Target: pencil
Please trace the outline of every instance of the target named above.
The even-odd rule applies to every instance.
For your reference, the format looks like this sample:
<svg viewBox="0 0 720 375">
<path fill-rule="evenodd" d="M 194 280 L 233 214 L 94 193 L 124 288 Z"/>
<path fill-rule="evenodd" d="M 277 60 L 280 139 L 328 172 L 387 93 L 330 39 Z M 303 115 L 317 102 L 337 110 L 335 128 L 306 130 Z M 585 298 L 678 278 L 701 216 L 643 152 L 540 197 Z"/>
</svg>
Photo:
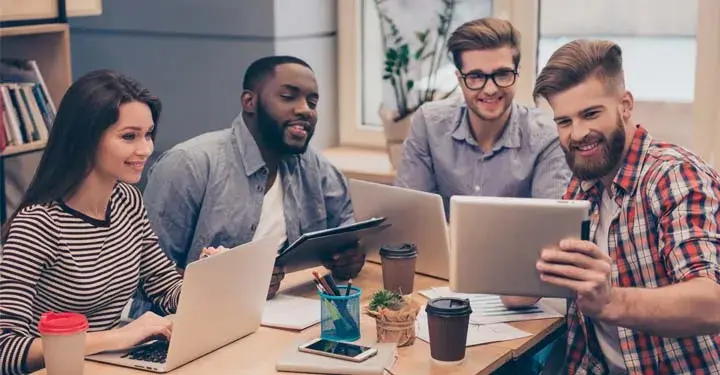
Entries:
<svg viewBox="0 0 720 375">
<path fill-rule="evenodd" d="M 349 296 L 352 286 L 352 279 L 349 279 L 348 283 L 346 287 L 346 291 L 345 296 Z"/>
</svg>

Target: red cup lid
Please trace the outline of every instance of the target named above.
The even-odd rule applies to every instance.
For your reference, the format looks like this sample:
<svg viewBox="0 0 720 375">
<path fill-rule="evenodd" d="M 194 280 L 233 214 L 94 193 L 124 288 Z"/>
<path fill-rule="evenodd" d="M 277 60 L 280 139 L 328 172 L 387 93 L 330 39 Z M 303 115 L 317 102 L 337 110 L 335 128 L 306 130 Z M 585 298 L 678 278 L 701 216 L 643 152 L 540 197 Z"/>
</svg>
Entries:
<svg viewBox="0 0 720 375">
<path fill-rule="evenodd" d="M 47 312 L 42 314 L 38 325 L 39 334 L 69 334 L 86 331 L 88 327 L 88 322 L 86 318 L 83 314 L 75 313 L 63 313 Z"/>
</svg>

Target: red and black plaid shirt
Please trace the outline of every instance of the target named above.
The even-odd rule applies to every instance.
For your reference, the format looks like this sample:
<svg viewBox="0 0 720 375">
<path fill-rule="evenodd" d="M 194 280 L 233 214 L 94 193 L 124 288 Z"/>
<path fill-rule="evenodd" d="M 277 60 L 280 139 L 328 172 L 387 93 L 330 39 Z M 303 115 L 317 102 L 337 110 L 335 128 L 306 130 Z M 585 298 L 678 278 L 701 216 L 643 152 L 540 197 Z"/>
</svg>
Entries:
<svg viewBox="0 0 720 375">
<path fill-rule="evenodd" d="M 618 216 L 612 221 L 608 235 L 609 255 L 614 261 L 612 268 L 612 286 L 619 287 L 659 288 L 701 276 L 720 283 L 720 174 L 686 149 L 673 145 L 656 141 L 643 128 L 638 127 L 623 165 L 610 186 L 610 194 L 620 207 Z M 629 374 L 720 374 L 720 334 L 677 339 L 654 336 L 634 330 L 618 327 L 620 347 Z M 570 374 L 602 374 L 608 372 L 590 320 L 584 317 L 573 301 L 568 312 L 568 369 Z M 592 201 L 591 218 L 591 238 L 594 239 L 598 224 L 602 190 L 598 181 L 581 181 L 574 176 L 563 199 L 586 200 Z"/>
</svg>

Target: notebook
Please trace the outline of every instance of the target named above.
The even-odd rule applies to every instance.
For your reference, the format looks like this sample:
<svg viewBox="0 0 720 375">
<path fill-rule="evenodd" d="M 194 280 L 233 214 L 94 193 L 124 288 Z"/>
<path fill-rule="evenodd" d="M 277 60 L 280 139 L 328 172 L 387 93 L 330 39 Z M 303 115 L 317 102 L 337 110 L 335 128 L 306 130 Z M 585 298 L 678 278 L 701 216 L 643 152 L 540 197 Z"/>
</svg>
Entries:
<svg viewBox="0 0 720 375">
<path fill-rule="evenodd" d="M 292 330 L 302 330 L 320 322 L 320 300 L 282 294 L 278 294 L 273 299 L 266 301 L 262 316 L 262 325 L 264 326 L 280 328 Z"/>
<path fill-rule="evenodd" d="M 298 350 L 298 346 L 310 340 L 310 338 L 305 337 L 304 339 L 295 341 L 285 352 L 276 364 L 276 370 L 281 371 L 320 374 L 368 375 L 383 375 L 386 368 L 392 367 L 395 358 L 396 350 L 396 343 L 377 343 L 373 342 L 364 344 L 377 348 L 378 352 L 376 355 L 360 363 L 338 359 L 315 354 L 305 353 Z"/>
</svg>

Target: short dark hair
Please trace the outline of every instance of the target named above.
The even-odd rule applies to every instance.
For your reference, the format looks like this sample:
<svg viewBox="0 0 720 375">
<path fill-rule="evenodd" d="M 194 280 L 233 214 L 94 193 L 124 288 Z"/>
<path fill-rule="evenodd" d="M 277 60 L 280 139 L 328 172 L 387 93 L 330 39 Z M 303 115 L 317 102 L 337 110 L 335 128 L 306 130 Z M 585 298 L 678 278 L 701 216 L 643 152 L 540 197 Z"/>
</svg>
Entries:
<svg viewBox="0 0 720 375">
<path fill-rule="evenodd" d="M 624 76 L 622 62 L 622 50 L 616 43 L 605 40 L 595 40 L 579 39 L 566 43 L 553 53 L 537 78 L 533 94 L 534 98 L 542 97 L 547 100 L 549 96 L 563 92 L 583 82 L 591 76 L 601 80 L 609 90 L 616 90 L 624 87 Z"/>
<path fill-rule="evenodd" d="M 268 56 L 258 59 L 251 63 L 245 73 L 243 81 L 243 90 L 255 90 L 258 84 L 274 74 L 276 66 L 287 64 L 298 64 L 306 67 L 312 71 L 312 69 L 307 62 L 297 57 L 284 55 L 280 55 L 278 56 Z"/>
<path fill-rule="evenodd" d="M 517 69 L 520 61 L 520 49 L 521 37 L 520 33 L 509 21 L 497 18 L 487 17 L 466 22 L 457 28 L 450 36 L 447 42 L 447 47 L 458 70 L 462 70 L 462 65 L 461 56 L 462 52 L 473 50 L 484 50 L 495 49 L 503 47 L 509 47 L 514 50 L 513 57 L 513 63 Z"/>
</svg>

